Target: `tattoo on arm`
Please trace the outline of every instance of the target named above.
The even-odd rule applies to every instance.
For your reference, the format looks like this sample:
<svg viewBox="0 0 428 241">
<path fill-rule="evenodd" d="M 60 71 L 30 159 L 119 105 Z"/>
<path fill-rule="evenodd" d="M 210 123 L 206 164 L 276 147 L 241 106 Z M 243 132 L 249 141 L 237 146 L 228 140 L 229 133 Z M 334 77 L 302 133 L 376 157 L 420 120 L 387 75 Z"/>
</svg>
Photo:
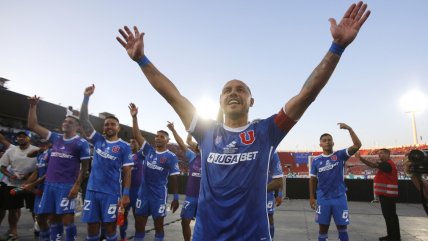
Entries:
<svg viewBox="0 0 428 241">
<path fill-rule="evenodd" d="M 93 133 L 94 129 L 92 125 L 89 120 L 88 109 L 88 104 L 86 103 L 82 103 L 80 114 L 80 123 L 83 130 L 88 137 Z"/>
</svg>

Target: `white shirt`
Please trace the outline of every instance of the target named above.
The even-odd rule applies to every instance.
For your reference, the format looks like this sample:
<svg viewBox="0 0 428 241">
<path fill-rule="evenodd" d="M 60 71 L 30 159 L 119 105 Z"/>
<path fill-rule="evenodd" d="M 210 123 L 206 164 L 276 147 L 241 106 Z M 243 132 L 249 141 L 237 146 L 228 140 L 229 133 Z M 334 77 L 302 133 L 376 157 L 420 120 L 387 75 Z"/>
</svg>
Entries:
<svg viewBox="0 0 428 241">
<path fill-rule="evenodd" d="M 36 169 L 36 158 L 31 158 L 27 157 L 27 154 L 35 150 L 38 150 L 38 148 L 30 144 L 24 151 L 18 146 L 10 146 L 3 155 L 0 160 L 0 165 L 6 167 L 11 174 L 15 175 L 19 179 L 13 179 L 5 178 L 4 182 L 9 186 L 13 186 L 17 187 L 24 183 L 25 180 L 23 180 L 24 176 L 32 172 Z"/>
</svg>

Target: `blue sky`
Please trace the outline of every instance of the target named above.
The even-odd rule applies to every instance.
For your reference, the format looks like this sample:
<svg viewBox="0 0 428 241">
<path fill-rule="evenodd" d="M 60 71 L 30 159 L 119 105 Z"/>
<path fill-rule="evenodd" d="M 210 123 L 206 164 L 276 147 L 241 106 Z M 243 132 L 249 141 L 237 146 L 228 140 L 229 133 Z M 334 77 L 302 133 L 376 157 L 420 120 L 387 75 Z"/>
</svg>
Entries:
<svg viewBox="0 0 428 241">
<path fill-rule="evenodd" d="M 96 84 L 96 91 L 90 102 L 89 111 L 94 114 L 105 111 L 116 114 L 124 124 L 132 124 L 127 107 L 129 102 L 135 102 L 140 110 L 139 119 L 141 128 L 148 131 L 166 129 L 166 120 L 174 121 L 180 133 L 185 136 L 184 128 L 173 110 L 150 86 L 136 64 L 131 61 L 116 40 L 117 30 L 124 25 L 136 25 L 145 32 L 145 51 L 150 60 L 177 85 L 180 91 L 197 106 L 204 98 L 216 103 L 223 84 L 230 79 L 240 79 L 249 84 L 256 104 L 250 111 L 250 119 L 263 118 L 277 112 L 286 101 L 298 92 L 306 79 L 325 54 L 331 44 L 328 17 L 340 19 L 352 1 L 327 0 L 323 1 L 145 1 L 50 1 L 0 1 L 0 29 L 2 33 L 0 48 L 0 76 L 11 80 L 8 85 L 10 90 L 28 95 L 40 95 L 45 101 L 80 108 L 84 88 L 92 83 Z M 428 1 L 373 1 L 367 1 L 372 13 L 356 40 L 346 50 L 332 78 L 315 102 L 280 145 L 281 150 L 317 150 L 320 133 L 331 132 L 338 148 L 348 147 L 351 143 L 348 133 L 338 129 L 336 122 L 345 122 L 352 126 L 362 141 L 363 148 L 412 144 L 411 120 L 400 106 L 400 98 L 408 91 L 416 89 L 428 95 L 428 14 Z M 424 143 L 428 142 L 428 108 L 416 115 L 418 133 Z M 205 109 L 215 110 L 214 106 Z"/>
</svg>

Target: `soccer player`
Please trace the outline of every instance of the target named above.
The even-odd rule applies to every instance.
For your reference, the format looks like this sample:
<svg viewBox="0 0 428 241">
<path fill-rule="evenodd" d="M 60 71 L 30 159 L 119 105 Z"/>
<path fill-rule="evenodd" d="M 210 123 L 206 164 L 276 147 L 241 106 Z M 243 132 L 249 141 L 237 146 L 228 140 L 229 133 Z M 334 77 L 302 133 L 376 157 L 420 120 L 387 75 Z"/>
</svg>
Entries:
<svg viewBox="0 0 428 241">
<path fill-rule="evenodd" d="M 142 147 L 136 154 L 141 158 L 145 157 L 144 174 L 144 184 L 139 192 L 136 205 L 136 232 L 134 238 L 135 241 L 140 241 L 144 240 L 146 223 L 149 215 L 153 216 L 155 229 L 155 241 L 162 241 L 164 238 L 164 232 L 163 225 L 166 214 L 167 191 L 168 175 L 171 179 L 171 187 L 174 198 L 171 204 L 171 209 L 174 213 L 179 206 L 178 199 L 178 180 L 177 176 L 179 172 L 177 156 L 166 148 L 169 141 L 169 136 L 166 131 L 160 130 L 156 133 L 155 140 L 155 146 L 153 147 L 148 143 L 141 134 L 138 125 L 138 109 L 132 102 L 129 106 L 131 111 L 131 115 L 133 120 L 133 136 Z"/>
<path fill-rule="evenodd" d="M 321 90 L 325 86 L 339 61 L 343 51 L 356 37 L 361 27 L 369 16 L 370 11 L 366 11 L 367 5 L 360 2 L 349 7 L 339 25 L 334 19 L 330 19 L 333 42 L 331 48 L 307 80 L 300 92 L 289 100 L 277 113 L 266 119 L 249 123 L 248 118 L 249 109 L 254 103 L 249 87 L 242 81 L 234 79 L 225 84 L 220 95 L 220 106 L 224 113 L 224 123 L 213 121 L 208 121 L 198 118 L 193 104 L 180 93 L 176 86 L 151 63 L 145 54 L 143 41 L 144 33 L 140 33 L 136 26 L 132 32 L 128 27 L 118 30 L 122 37 L 117 37 L 118 41 L 126 50 L 130 58 L 138 63 L 149 82 L 157 92 L 161 94 L 177 113 L 184 125 L 200 145 L 201 149 L 201 188 L 198 204 L 197 219 L 192 240 L 270 240 L 269 227 L 266 212 L 266 190 L 268 162 L 274 150 L 292 127 L 315 99 Z"/>
<path fill-rule="evenodd" d="M 167 126 L 171 131 L 175 139 L 181 150 L 181 151 L 185 153 L 185 159 L 189 164 L 189 173 L 186 186 L 186 197 L 184 202 L 183 202 L 181 214 L 180 214 L 182 221 L 181 220 L 182 230 L 183 236 L 185 241 L 191 241 L 191 232 L 190 223 L 192 219 L 196 217 L 197 206 L 199 194 L 201 174 L 201 158 L 199 148 L 197 144 L 195 146 L 192 142 L 192 137 L 188 133 L 187 142 L 191 148 L 195 148 L 195 152 L 191 151 L 186 145 L 175 129 L 173 122 L 168 122 Z"/>
<path fill-rule="evenodd" d="M 90 156 L 89 151 L 89 145 L 87 141 L 77 135 L 77 132 L 80 127 L 79 119 L 75 116 L 66 116 L 62 124 L 62 128 L 63 134 L 52 132 L 38 124 L 37 116 L 37 106 L 39 101 L 39 97 L 36 96 L 28 98 L 30 107 L 28 117 L 28 127 L 45 139 L 49 140 L 52 144 L 48 167 L 46 173 L 44 191 L 40 203 L 39 218 L 47 219 L 48 215 L 52 215 L 50 219 L 50 240 L 62 239 L 64 225 L 66 233 L 66 241 L 76 240 L 77 230 L 74 221 L 75 205 L 80 186 L 85 174 L 88 169 Z M 41 234 L 46 231 L 48 230 L 41 230 Z"/>
<path fill-rule="evenodd" d="M 358 151 L 361 146 L 361 142 L 351 127 L 343 123 L 338 123 L 340 129 L 344 129 L 349 131 L 353 144 L 351 147 L 334 152 L 333 149 L 334 144 L 332 136 L 327 133 L 321 135 L 320 140 L 320 146 L 324 152 L 321 155 L 314 158 L 311 163 L 310 180 L 310 205 L 312 209 L 316 210 L 316 215 L 315 220 L 319 225 L 319 232 L 318 241 L 326 241 L 328 238 L 328 232 L 331 216 L 333 217 L 339 233 L 339 241 L 348 241 L 347 225 L 349 225 L 349 214 L 346 196 L 346 187 L 344 181 L 344 174 L 345 162 L 354 154 Z M 316 190 L 317 201 L 315 203 L 315 188 Z"/>
<path fill-rule="evenodd" d="M 270 231 L 270 235 L 273 240 L 274 236 L 275 229 L 274 224 L 274 220 L 273 216 L 275 209 L 275 205 L 278 206 L 282 203 L 282 192 L 278 191 L 278 195 L 276 198 L 274 194 L 277 190 L 283 190 L 282 189 L 283 180 L 282 182 L 283 172 L 280 164 L 280 160 L 276 151 L 274 153 L 269 164 L 268 182 L 267 191 L 268 191 L 267 196 L 267 208 L 269 223 Z"/>
<path fill-rule="evenodd" d="M 28 180 L 20 187 L 29 192 L 34 192 L 35 194 L 34 208 L 33 208 L 39 230 L 39 231 L 35 230 L 35 236 L 40 238 L 38 240 L 45 241 L 49 241 L 50 237 L 49 226 L 46 215 L 40 215 L 40 206 L 41 198 L 43 193 L 44 185 L 44 181 L 46 177 L 46 173 L 49 159 L 51 152 L 51 148 L 50 150 L 51 143 L 44 139 L 42 139 L 40 143 L 39 149 L 27 155 L 29 157 L 36 157 L 37 162 L 36 164 L 37 168 L 35 170 L 28 179 Z M 39 233 L 41 229 L 41 234 Z"/>
<path fill-rule="evenodd" d="M 139 144 L 135 139 L 131 138 L 129 141 L 132 153 L 133 166 L 131 172 L 131 177 L 130 196 L 129 194 L 130 200 L 130 204 L 125 208 L 125 212 L 124 214 L 125 220 L 123 225 L 119 227 L 120 233 L 120 241 L 126 241 L 126 233 L 128 226 L 128 217 L 129 211 L 132 207 L 132 212 L 135 220 L 135 215 L 137 195 L 139 189 L 142 184 L 143 174 L 143 164 L 144 160 L 136 154 L 140 148 Z"/>
<path fill-rule="evenodd" d="M 85 197 L 82 217 L 82 221 L 88 224 L 87 226 L 88 232 L 87 241 L 98 241 L 100 237 L 100 222 L 105 228 L 106 241 L 118 241 L 118 236 L 116 233 L 117 224 L 116 226 L 118 206 L 122 208 L 126 207 L 129 203 L 131 175 L 131 170 L 133 163 L 129 144 L 118 137 L 120 126 L 118 118 L 114 116 L 107 116 L 104 121 L 103 132 L 105 136 L 95 131 L 89 119 L 88 110 L 88 104 L 90 96 L 94 93 L 95 89 L 94 85 L 85 88 L 84 97 L 81 108 L 80 117 L 83 130 L 91 143 L 94 145 L 94 152 L 87 190 Z M 122 188 L 122 180 L 123 182 L 123 191 Z"/>
</svg>

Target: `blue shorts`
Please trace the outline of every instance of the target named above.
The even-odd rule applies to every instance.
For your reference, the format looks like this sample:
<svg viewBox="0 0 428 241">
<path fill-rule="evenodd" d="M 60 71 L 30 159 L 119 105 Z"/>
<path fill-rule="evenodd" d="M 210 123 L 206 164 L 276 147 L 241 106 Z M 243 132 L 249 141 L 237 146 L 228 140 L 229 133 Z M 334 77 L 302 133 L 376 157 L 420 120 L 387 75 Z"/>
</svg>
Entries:
<svg viewBox="0 0 428 241">
<path fill-rule="evenodd" d="M 43 194 L 40 201 L 38 212 L 38 214 L 53 214 L 62 215 L 64 214 L 75 213 L 76 199 L 69 200 L 68 195 L 73 185 L 74 184 L 62 183 L 45 183 Z"/>
<path fill-rule="evenodd" d="M 181 215 L 180 213 L 180 215 L 182 219 L 191 219 L 196 217 L 196 213 L 198 204 L 198 198 L 196 197 L 192 197 L 186 196 L 185 200 L 182 205 Z"/>
<path fill-rule="evenodd" d="M 273 215 L 275 210 L 275 200 L 274 193 L 272 192 L 268 193 L 267 194 L 267 207 L 266 205 L 267 209 L 268 215 Z"/>
<path fill-rule="evenodd" d="M 36 195 L 35 196 L 34 209 L 33 211 L 35 215 L 36 213 L 36 215 L 40 214 L 40 201 L 41 203 L 42 196 Z"/>
<path fill-rule="evenodd" d="M 320 224 L 326 225 L 330 225 L 330 220 L 332 215 L 336 225 L 349 225 L 349 212 L 346 197 L 345 195 L 343 196 L 332 199 L 321 199 L 317 200 L 317 205 L 318 205 L 316 210 L 315 221 Z"/>
<path fill-rule="evenodd" d="M 150 199 L 144 198 L 142 199 L 138 198 L 136 202 L 136 206 L 135 213 L 136 216 L 150 216 L 150 215 L 155 219 L 159 217 L 165 217 L 166 215 L 166 201 L 164 200 Z"/>
<path fill-rule="evenodd" d="M 85 197 L 83 208 L 82 216 L 81 221 L 87 223 L 96 223 L 101 222 L 105 223 L 116 222 L 117 218 L 117 213 L 118 203 L 120 198 L 119 195 L 113 194 L 108 194 L 90 190 L 87 190 Z"/>
</svg>

